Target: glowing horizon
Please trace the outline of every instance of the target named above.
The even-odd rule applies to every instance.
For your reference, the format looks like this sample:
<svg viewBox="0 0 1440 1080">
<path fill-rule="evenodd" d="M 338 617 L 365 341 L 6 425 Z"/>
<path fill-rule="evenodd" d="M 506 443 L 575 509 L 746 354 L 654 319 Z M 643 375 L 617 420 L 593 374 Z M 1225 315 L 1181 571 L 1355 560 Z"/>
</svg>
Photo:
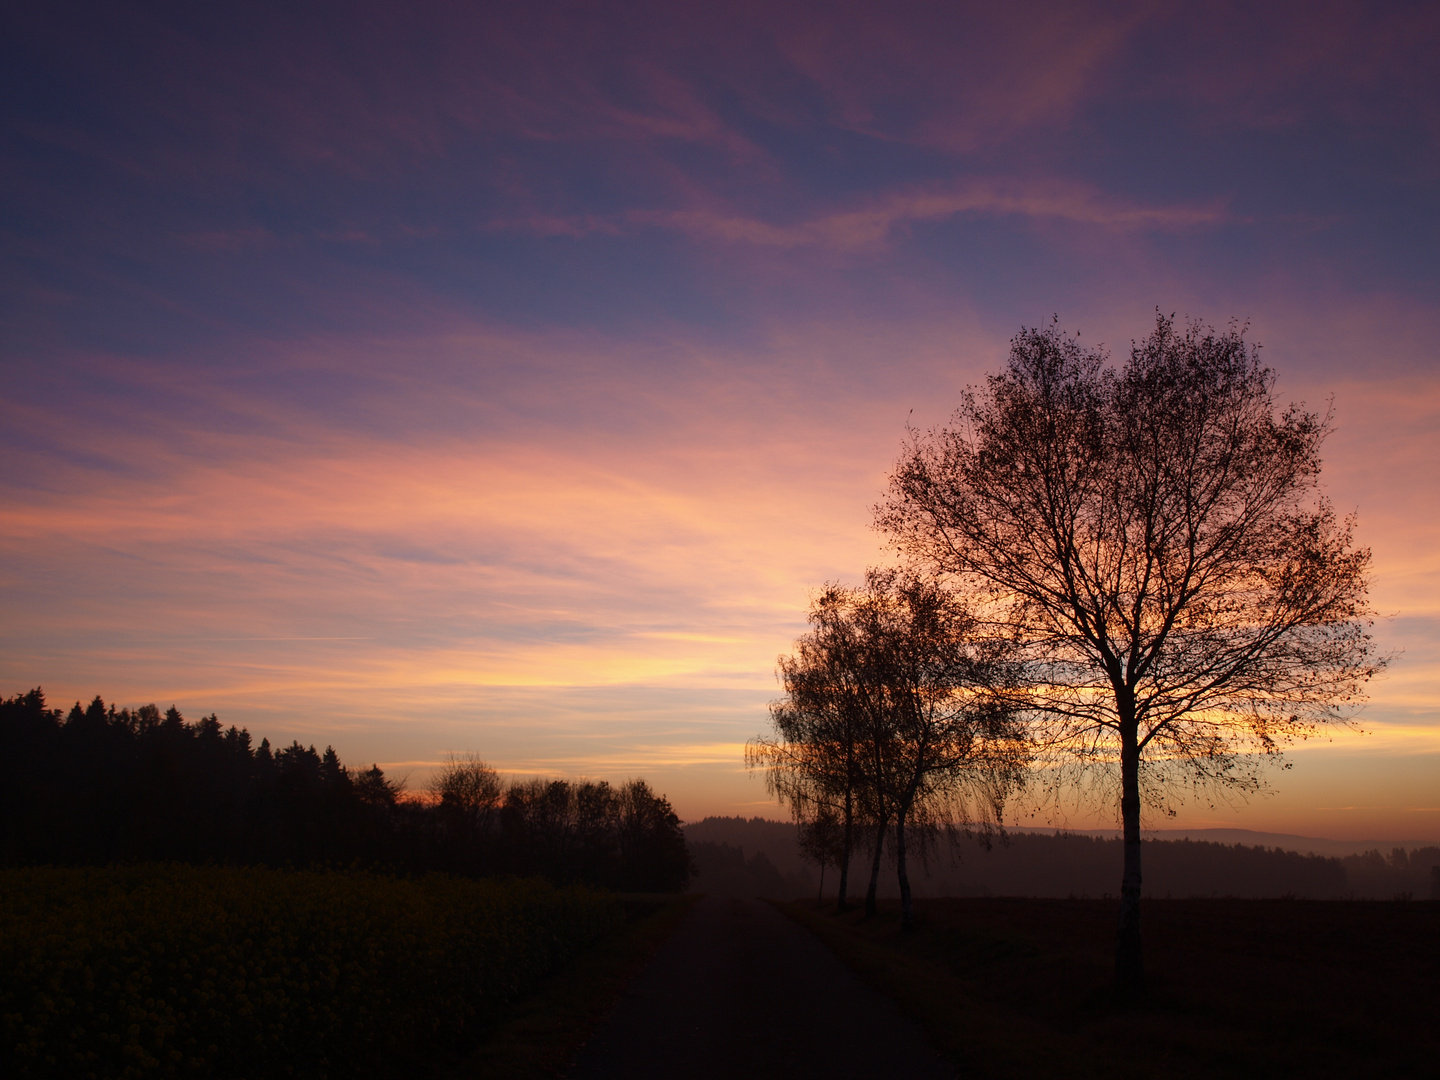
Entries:
<svg viewBox="0 0 1440 1080">
<path fill-rule="evenodd" d="M 891 558 L 869 521 L 906 431 L 945 423 L 964 389 L 1003 363 L 1011 334 L 1052 317 L 1122 357 L 1162 308 L 1219 325 L 1240 318 L 1278 376 L 1277 398 L 1336 410 L 1322 481 L 1338 512 L 1359 512 L 1358 542 L 1373 549 L 1377 639 L 1396 659 L 1352 732 L 1300 747 L 1270 796 L 1240 808 L 1187 806 L 1182 823 L 1352 838 L 1440 840 L 1434 781 L 1440 770 L 1440 311 L 1436 254 L 1440 17 L 1324 8 L 1298 28 L 1272 12 L 1144 4 L 1049 13 L 900 5 L 884 15 L 640 8 L 602 20 L 586 7 L 483 13 L 424 7 L 398 22 L 385 4 L 239 18 L 198 12 L 70 22 L 39 10 L 8 17 L 4 322 L 0 322 L 0 693 L 180 706 L 279 742 L 333 743 L 346 763 L 389 763 L 416 782 L 447 751 L 477 751 L 505 772 L 648 778 L 687 819 L 772 807 L 736 749 L 765 726 L 777 658 L 803 629 L 809 591 Z"/>
</svg>

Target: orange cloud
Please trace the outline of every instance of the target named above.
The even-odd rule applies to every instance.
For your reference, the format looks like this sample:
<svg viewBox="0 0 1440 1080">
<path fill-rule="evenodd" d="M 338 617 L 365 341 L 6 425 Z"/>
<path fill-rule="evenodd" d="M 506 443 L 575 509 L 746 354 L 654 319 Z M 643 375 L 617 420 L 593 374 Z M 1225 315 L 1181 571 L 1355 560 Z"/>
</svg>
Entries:
<svg viewBox="0 0 1440 1080">
<path fill-rule="evenodd" d="M 715 812 L 760 798 L 731 749 L 764 726 L 764 702 L 775 694 L 774 661 L 801 629 L 808 592 L 829 578 L 851 579 L 885 555 L 867 523 L 913 404 L 920 424 L 943 421 L 961 386 L 1000 362 L 1005 342 L 958 325 L 847 327 L 784 327 L 757 357 L 684 342 L 666 347 L 693 362 L 667 384 L 623 363 L 645 348 L 566 335 L 483 331 L 384 345 L 313 342 L 291 362 L 306 369 L 346 358 L 356 371 L 374 362 L 373 350 L 432 366 L 525 363 L 521 384 L 485 387 L 396 376 L 374 382 L 375 412 L 398 425 L 382 433 L 196 377 L 184 391 L 205 405 L 196 415 L 241 416 L 240 433 L 138 419 L 120 428 L 69 427 L 72 455 L 28 457 L 0 490 L 0 557 L 7 629 L 0 670 L 12 693 L 40 681 L 61 702 L 99 692 L 133 704 L 156 698 L 251 725 L 258 734 L 334 742 L 347 758 L 429 762 L 448 749 L 477 749 L 505 769 L 621 776 L 642 771 L 708 793 L 687 812 Z M 1410 620 L 1382 626 L 1405 651 L 1361 720 L 1373 736 L 1341 736 L 1338 753 L 1368 747 L 1391 756 L 1440 748 L 1433 702 L 1440 657 L 1428 649 L 1440 586 L 1434 555 L 1435 492 L 1420 470 L 1432 452 L 1440 387 L 1432 377 L 1337 383 L 1341 428 L 1329 449 L 1326 478 L 1341 510 L 1360 505 L 1362 541 L 1375 547 L 1378 604 Z M 61 430 L 61 420 L 10 404 L 0 406 L 11 430 Z M 876 357 L 907 357 L 902 369 L 846 366 Z M 452 406 L 472 424 L 424 423 Z"/>
<path fill-rule="evenodd" d="M 1004 183 L 987 181 L 973 183 L 956 190 L 891 195 L 863 208 L 835 213 L 795 225 L 781 226 L 710 211 L 631 212 L 626 220 L 672 228 L 713 239 L 780 248 L 811 246 L 848 250 L 876 247 L 887 241 L 898 230 L 912 224 L 943 221 L 960 215 L 1013 216 L 1059 220 L 1117 230 L 1170 230 L 1217 224 L 1228 218 L 1222 207 L 1147 207 L 1124 204 L 1083 186 L 1069 183 Z"/>
</svg>

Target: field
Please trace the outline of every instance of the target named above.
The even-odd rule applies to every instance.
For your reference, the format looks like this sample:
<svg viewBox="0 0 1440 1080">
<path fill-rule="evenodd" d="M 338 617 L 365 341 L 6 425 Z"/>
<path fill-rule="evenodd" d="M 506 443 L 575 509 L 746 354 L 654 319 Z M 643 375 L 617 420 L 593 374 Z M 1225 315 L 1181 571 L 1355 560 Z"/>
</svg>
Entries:
<svg viewBox="0 0 1440 1080">
<path fill-rule="evenodd" d="M 894 906 L 869 921 L 803 900 L 780 906 L 816 933 L 862 976 L 905 1006 L 968 1076 L 1167 1077 L 1435 1076 L 1440 1073 L 1440 1030 L 1435 1023 L 1440 994 L 1440 902 L 1153 900 L 1144 905 L 1148 984 L 1144 998 L 1131 1004 L 1116 998 L 1110 976 L 1116 903 L 1096 900 L 938 899 L 918 902 L 919 930 L 902 936 Z"/>
<path fill-rule="evenodd" d="M 624 924 L 621 902 L 606 894 L 531 881 L 479 882 L 437 875 L 411 880 L 376 875 L 177 866 L 139 866 L 115 869 L 25 869 L 0 871 L 0 1072 L 9 1077 L 331 1077 L 417 1075 L 431 1063 L 465 1053 L 506 1008 L 574 957 Z"/>
</svg>

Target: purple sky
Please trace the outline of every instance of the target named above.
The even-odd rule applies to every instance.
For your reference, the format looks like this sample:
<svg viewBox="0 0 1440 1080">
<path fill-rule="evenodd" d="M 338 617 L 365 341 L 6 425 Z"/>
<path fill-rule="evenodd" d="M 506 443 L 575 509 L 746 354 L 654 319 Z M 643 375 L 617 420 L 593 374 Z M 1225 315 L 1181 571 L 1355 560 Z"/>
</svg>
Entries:
<svg viewBox="0 0 1440 1080">
<path fill-rule="evenodd" d="M 1336 408 L 1325 473 L 1329 493 L 1374 552 L 1378 636 L 1398 656 L 1354 733 L 1298 750 L 1270 796 L 1241 807 L 1190 805 L 1178 822 L 1356 837 L 1440 838 L 1440 199 L 1440 12 L 1431 4 L 643 5 L 18 5 L 1 17 L 0 282 L 0 693 L 42 685 L 56 704 L 93 696 L 210 712 L 278 741 L 299 737 L 420 780 L 446 750 L 475 750 L 506 770 L 652 779 L 684 815 L 780 812 L 742 768 L 740 745 L 765 726 L 776 658 L 802 629 L 809 590 L 889 557 L 868 524 L 906 425 L 944 423 L 964 387 L 1002 363 L 1011 334 L 1052 317 L 1122 355 L 1161 309 L 1219 324 L 1247 320 L 1286 398 Z"/>
</svg>

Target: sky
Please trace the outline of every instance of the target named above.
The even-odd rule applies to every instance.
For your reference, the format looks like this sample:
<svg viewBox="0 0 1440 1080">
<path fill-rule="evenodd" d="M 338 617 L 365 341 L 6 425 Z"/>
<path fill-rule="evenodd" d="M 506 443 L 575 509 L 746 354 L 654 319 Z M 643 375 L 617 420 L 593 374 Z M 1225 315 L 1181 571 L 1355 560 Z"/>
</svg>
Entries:
<svg viewBox="0 0 1440 1080">
<path fill-rule="evenodd" d="M 1358 723 L 1293 750 L 1268 795 L 1243 803 L 1191 803 L 1157 826 L 1246 828 L 1341 838 L 1440 839 L 1440 64 L 1440 9 L 1425 3 L 784 4 L 250 3 L 13 4 L 0 22 L 0 694 L 42 686 L 51 702 L 173 703 L 281 742 L 333 744 L 347 764 L 377 763 L 417 788 L 447 752 L 476 752 L 506 773 L 649 779 L 688 821 L 710 814 L 784 816 L 742 764 L 743 743 L 766 729 L 777 659 L 803 630 L 811 592 L 896 558 L 870 523 L 907 429 L 944 424 L 968 386 L 1003 364 L 1012 334 L 1053 319 L 1122 360 L 1161 311 L 1223 327 L 1236 319 L 1276 373 L 1278 398 L 1334 411 L 1323 485 L 1373 554 L 1376 636 L 1393 658 Z M 1115 808 L 1093 804 L 1027 824 L 1106 825 Z"/>
</svg>

